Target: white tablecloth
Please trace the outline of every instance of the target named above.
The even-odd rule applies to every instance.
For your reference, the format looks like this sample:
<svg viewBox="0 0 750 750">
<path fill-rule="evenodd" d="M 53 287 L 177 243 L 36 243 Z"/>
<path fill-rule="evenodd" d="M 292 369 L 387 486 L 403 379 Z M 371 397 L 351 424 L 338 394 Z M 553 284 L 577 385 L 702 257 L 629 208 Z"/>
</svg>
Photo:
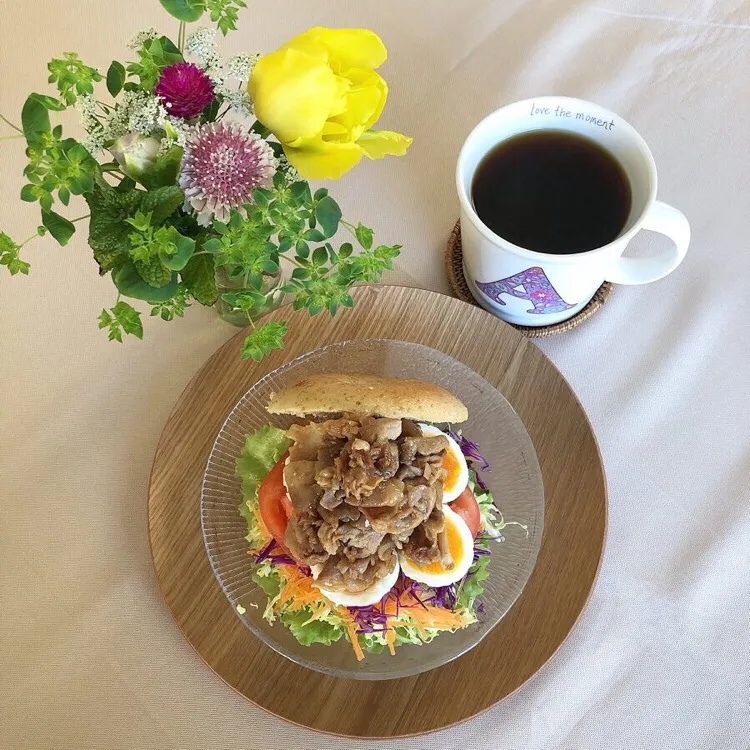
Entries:
<svg viewBox="0 0 750 750">
<path fill-rule="evenodd" d="M 230 51 L 268 50 L 310 25 L 368 26 L 380 32 L 391 53 L 383 71 L 392 89 L 383 124 L 416 137 L 408 158 L 363 164 L 334 188 L 348 216 L 373 224 L 384 241 L 403 242 L 404 251 L 390 280 L 448 292 L 443 270 L 444 243 L 457 214 L 452 171 L 462 139 L 482 116 L 507 101 L 553 92 L 594 100 L 631 120 L 650 143 L 660 170 L 660 198 L 681 208 L 691 220 L 694 244 L 683 266 L 667 280 L 641 288 L 619 288 L 601 313 L 575 332 L 539 344 L 571 382 L 587 410 L 601 446 L 610 489 L 610 533 L 600 578 L 581 622 L 550 664 L 518 693 L 474 721 L 427 737 L 381 744 L 393 748 L 747 749 L 750 745 L 750 575 L 750 431 L 750 323 L 750 164 L 748 160 L 750 7 L 741 0 L 535 0 L 379 0 L 375 4 L 338 0 L 251 2 L 224 48 Z M 191 309 L 185 319 L 169 324 L 147 321 L 145 341 L 110 344 L 96 326 L 97 314 L 115 299 L 110 279 L 100 280 L 82 231 L 63 249 L 47 238 L 27 248 L 32 275 L 0 278 L 0 748 L 365 748 L 377 744 L 328 738 L 270 717 L 235 694 L 202 664 L 175 627 L 158 593 L 149 557 L 145 497 L 151 459 L 163 424 L 181 390 L 206 357 L 234 332 L 209 309 Z M 46 62 L 61 51 L 75 50 L 100 69 L 125 56 L 124 41 L 135 31 L 153 25 L 177 33 L 155 0 L 4 1 L 0 29 L 0 111 L 16 121 L 26 92 L 46 90 Z M 36 206 L 20 203 L 22 141 L 0 141 L 2 187 L 0 229 L 23 239 L 37 224 Z"/>
</svg>

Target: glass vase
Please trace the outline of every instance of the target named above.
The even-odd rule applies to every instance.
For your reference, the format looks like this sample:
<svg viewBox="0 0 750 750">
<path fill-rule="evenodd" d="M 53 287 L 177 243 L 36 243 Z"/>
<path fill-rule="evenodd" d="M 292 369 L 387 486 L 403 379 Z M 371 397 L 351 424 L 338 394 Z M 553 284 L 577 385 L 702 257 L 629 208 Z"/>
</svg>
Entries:
<svg viewBox="0 0 750 750">
<path fill-rule="evenodd" d="M 219 267 L 216 271 L 216 277 L 218 297 L 215 307 L 221 318 L 230 324 L 240 327 L 248 326 L 248 315 L 245 311 L 226 302 L 222 297 L 224 293 L 241 291 L 246 288 L 242 280 L 234 280 L 229 278 L 224 267 Z M 249 313 L 253 322 L 282 305 L 286 294 L 281 289 L 284 283 L 284 279 L 281 270 L 273 274 L 264 274 L 260 293 L 266 295 L 266 301 L 252 309 Z"/>
</svg>

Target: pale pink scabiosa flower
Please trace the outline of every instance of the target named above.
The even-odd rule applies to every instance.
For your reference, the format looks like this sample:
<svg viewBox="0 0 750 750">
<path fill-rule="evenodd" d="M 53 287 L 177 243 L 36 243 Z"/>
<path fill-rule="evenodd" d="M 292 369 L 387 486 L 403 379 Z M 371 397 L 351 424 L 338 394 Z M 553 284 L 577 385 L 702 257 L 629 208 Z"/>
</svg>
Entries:
<svg viewBox="0 0 750 750">
<path fill-rule="evenodd" d="M 179 184 L 185 194 L 185 210 L 192 209 L 198 216 L 198 223 L 207 227 L 213 218 L 227 222 L 232 208 L 241 209 L 242 205 L 252 201 L 252 191 L 257 187 L 270 187 L 277 165 L 270 145 L 258 135 L 245 130 L 237 123 L 211 123 L 201 125 L 187 142 L 182 161 Z"/>
<path fill-rule="evenodd" d="M 163 69 L 158 82 L 154 90 L 155 94 L 163 100 L 165 107 L 170 115 L 187 119 L 196 117 L 215 99 L 213 83 L 206 73 L 193 63 L 177 62 Z"/>
</svg>

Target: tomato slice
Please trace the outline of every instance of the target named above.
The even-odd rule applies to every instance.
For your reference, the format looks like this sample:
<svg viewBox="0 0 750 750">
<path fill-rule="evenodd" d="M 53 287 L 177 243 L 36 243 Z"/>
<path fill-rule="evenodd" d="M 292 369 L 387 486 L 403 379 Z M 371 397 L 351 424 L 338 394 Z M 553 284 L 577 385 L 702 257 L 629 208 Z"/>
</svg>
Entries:
<svg viewBox="0 0 750 750">
<path fill-rule="evenodd" d="M 291 502 L 288 497 L 283 482 L 283 475 L 284 465 L 288 454 L 285 453 L 261 483 L 258 492 L 258 499 L 261 516 L 266 527 L 278 545 L 288 552 L 284 542 L 286 529 L 291 512 Z"/>
<path fill-rule="evenodd" d="M 467 485 L 463 492 L 450 505 L 451 509 L 455 511 L 465 522 L 472 533 L 472 537 L 476 537 L 480 524 L 480 512 L 478 504 L 471 488 Z"/>
</svg>

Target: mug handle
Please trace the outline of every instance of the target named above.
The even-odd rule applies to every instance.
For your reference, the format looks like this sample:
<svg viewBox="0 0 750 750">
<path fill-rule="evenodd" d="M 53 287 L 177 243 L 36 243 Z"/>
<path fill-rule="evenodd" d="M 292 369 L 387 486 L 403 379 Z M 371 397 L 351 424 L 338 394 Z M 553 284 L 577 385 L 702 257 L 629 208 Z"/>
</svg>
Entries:
<svg viewBox="0 0 750 750">
<path fill-rule="evenodd" d="M 641 228 L 663 234 L 673 241 L 674 247 L 666 250 L 651 258 L 637 258 L 619 257 L 608 270 L 606 277 L 608 281 L 625 285 L 633 285 L 651 283 L 664 277 L 676 269 L 684 259 L 690 242 L 690 226 L 684 214 L 675 208 L 659 201 L 655 201 L 646 214 Z"/>
</svg>

